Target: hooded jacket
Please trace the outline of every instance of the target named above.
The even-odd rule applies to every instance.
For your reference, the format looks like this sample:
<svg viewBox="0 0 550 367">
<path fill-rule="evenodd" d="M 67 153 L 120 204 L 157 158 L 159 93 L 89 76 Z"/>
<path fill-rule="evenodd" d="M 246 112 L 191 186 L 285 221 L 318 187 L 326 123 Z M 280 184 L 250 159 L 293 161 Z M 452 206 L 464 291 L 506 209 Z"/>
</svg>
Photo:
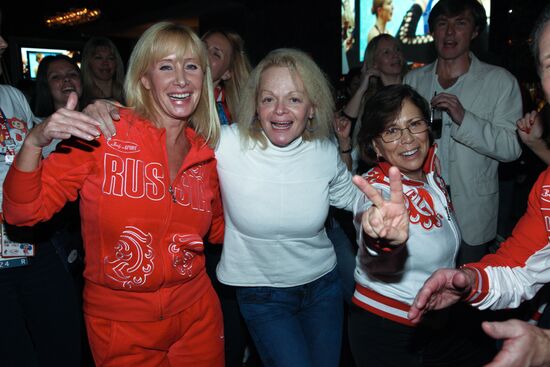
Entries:
<svg viewBox="0 0 550 367">
<path fill-rule="evenodd" d="M 32 172 L 21 172 L 13 164 L 4 183 L 4 216 L 9 223 L 20 225 L 31 225 L 48 219 L 69 201 L 75 200 L 79 194 L 85 255 L 84 312 L 93 316 L 122 321 L 154 321 L 177 314 L 198 299 L 211 284 L 204 270 L 203 239 L 208 233 L 210 242 L 218 243 L 223 241 L 224 222 L 214 155 L 213 150 L 189 127 L 184 131 L 191 147 L 172 183 L 170 177 L 166 148 L 166 131 L 139 117 L 128 109 L 121 109 L 116 135 L 108 141 L 103 137 L 93 142 L 72 139 L 64 143 Z"/>
</svg>

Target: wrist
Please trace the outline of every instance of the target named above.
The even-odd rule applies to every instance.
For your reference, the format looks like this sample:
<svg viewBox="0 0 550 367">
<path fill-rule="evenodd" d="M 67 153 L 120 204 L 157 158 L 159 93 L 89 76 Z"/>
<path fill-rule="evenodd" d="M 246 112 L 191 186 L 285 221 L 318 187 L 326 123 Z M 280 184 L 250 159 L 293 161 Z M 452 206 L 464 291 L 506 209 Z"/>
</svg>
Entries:
<svg viewBox="0 0 550 367">
<path fill-rule="evenodd" d="M 353 117 L 345 111 L 345 107 L 344 109 L 340 110 L 340 115 L 346 118 L 352 122 L 356 121 L 357 120 L 357 116 Z"/>
<path fill-rule="evenodd" d="M 339 145 L 338 150 L 339 148 L 340 153 L 345 154 L 351 153 L 353 149 L 353 147 L 351 143 L 351 139 L 348 138 L 348 139 L 339 140 Z"/>
</svg>

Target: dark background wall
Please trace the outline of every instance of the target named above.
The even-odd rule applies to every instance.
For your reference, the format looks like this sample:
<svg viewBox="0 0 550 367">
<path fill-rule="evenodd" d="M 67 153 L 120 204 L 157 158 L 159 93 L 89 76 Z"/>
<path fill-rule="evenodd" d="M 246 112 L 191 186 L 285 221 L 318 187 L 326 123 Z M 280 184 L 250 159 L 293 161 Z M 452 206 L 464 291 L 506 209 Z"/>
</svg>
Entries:
<svg viewBox="0 0 550 367">
<path fill-rule="evenodd" d="M 13 0 L 4 2 L 1 6 L 3 13 L 2 35 L 10 42 L 12 49 L 5 58 L 13 82 L 18 82 L 18 60 L 14 49 L 27 41 L 35 42 L 40 39 L 45 45 L 72 44 L 80 47 L 91 35 L 104 35 L 112 38 L 119 47 L 123 58 L 127 59 L 139 34 L 151 23 L 165 19 L 188 20 L 200 34 L 212 27 L 229 27 L 240 33 L 245 40 L 248 53 L 253 64 L 263 57 L 270 50 L 280 47 L 296 47 L 310 53 L 334 83 L 340 76 L 341 63 L 340 14 L 340 0 L 181 0 L 176 2 L 156 1 L 144 3 L 125 0 L 56 0 L 44 1 L 39 5 L 31 5 L 27 2 Z M 489 35 L 489 53 L 482 58 L 506 67 L 521 80 L 537 80 L 528 49 L 528 34 L 534 21 L 548 0 L 493 0 L 491 31 Z M 83 6 L 102 9 L 100 20 L 84 25 L 55 29 L 46 28 L 43 21 L 45 16 Z"/>
</svg>

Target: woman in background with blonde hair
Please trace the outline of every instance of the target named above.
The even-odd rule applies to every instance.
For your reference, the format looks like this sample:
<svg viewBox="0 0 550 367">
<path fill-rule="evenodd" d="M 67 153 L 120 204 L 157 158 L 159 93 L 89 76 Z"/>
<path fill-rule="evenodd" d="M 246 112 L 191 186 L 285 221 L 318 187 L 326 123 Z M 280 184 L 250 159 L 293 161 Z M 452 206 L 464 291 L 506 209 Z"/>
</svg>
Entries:
<svg viewBox="0 0 550 367">
<path fill-rule="evenodd" d="M 83 50 L 81 67 L 83 82 L 83 95 L 82 108 L 97 99 L 108 99 L 124 104 L 123 84 L 124 82 L 124 67 L 122 59 L 116 46 L 110 39 L 103 37 L 92 37 L 85 45 Z"/>
<path fill-rule="evenodd" d="M 212 29 L 205 33 L 202 37 L 208 51 L 214 89 L 215 99 L 219 117 L 222 124 L 231 124 L 236 114 L 240 93 L 248 78 L 251 67 L 244 49 L 244 42 L 240 35 L 232 31 L 220 29 Z"/>
</svg>

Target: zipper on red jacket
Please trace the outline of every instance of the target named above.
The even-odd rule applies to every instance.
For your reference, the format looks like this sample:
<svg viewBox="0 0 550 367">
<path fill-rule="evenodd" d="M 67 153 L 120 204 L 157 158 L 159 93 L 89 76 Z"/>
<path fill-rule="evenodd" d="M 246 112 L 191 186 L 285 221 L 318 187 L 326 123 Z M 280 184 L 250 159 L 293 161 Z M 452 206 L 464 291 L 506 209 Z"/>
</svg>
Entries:
<svg viewBox="0 0 550 367">
<path fill-rule="evenodd" d="M 168 189 L 170 194 L 172 198 L 172 202 L 175 203 L 176 203 L 175 191 L 174 190 L 172 186 L 173 185 L 169 185 L 169 189 Z"/>
</svg>

